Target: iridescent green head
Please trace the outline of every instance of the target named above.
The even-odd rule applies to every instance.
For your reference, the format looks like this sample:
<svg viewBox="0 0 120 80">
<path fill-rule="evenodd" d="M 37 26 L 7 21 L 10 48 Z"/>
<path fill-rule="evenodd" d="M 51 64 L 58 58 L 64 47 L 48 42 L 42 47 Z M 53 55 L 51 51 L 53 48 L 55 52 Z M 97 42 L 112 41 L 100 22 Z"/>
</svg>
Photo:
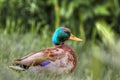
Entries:
<svg viewBox="0 0 120 80">
<path fill-rule="evenodd" d="M 58 45 L 59 45 L 63 43 L 65 43 L 63 42 L 69 39 L 77 41 L 82 41 L 82 40 L 78 38 L 73 35 L 72 34 L 70 30 L 70 29 L 64 27 L 60 27 L 57 29 L 56 30 L 53 35 L 52 40 L 53 44 Z"/>
</svg>

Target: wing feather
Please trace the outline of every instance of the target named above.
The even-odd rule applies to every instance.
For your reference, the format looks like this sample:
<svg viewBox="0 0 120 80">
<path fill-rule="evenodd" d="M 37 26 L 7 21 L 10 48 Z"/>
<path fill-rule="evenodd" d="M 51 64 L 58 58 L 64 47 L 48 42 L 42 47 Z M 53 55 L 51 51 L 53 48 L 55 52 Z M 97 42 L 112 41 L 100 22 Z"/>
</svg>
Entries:
<svg viewBox="0 0 120 80">
<path fill-rule="evenodd" d="M 56 48 L 50 48 L 43 50 L 33 53 L 30 54 L 19 59 L 15 60 L 16 61 L 12 64 L 18 65 L 31 66 L 35 66 L 40 65 L 41 62 L 47 61 L 51 62 L 49 61 L 54 61 L 61 58 L 61 54 L 64 54 L 62 49 Z"/>
</svg>

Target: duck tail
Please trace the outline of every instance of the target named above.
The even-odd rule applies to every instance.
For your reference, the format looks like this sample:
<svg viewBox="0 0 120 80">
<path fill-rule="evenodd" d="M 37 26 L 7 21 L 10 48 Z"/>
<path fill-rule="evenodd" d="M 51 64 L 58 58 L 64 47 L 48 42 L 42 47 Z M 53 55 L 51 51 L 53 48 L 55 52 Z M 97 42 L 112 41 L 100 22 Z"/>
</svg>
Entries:
<svg viewBox="0 0 120 80">
<path fill-rule="evenodd" d="M 15 65 L 11 66 L 9 66 L 9 68 L 17 71 L 25 71 L 25 69 L 19 66 Z"/>
</svg>

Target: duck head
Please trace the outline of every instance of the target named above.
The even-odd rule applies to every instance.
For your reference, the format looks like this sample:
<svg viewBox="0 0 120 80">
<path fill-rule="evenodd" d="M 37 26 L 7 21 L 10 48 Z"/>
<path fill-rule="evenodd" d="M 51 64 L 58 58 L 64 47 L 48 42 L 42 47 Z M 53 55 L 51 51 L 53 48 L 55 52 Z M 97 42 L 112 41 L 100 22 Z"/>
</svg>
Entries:
<svg viewBox="0 0 120 80">
<path fill-rule="evenodd" d="M 65 42 L 65 41 L 71 39 L 69 40 L 81 41 L 83 40 L 76 37 L 71 33 L 70 29 L 69 29 L 65 27 L 60 27 L 56 29 L 53 35 L 52 40 L 53 44 L 58 45 L 60 45 Z"/>
</svg>

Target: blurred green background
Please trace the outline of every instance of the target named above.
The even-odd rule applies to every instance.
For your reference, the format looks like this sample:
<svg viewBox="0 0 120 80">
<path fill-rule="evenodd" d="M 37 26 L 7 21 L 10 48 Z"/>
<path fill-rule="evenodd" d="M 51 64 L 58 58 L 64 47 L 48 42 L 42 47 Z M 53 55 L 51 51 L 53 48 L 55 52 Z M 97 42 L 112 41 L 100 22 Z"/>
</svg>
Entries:
<svg viewBox="0 0 120 80">
<path fill-rule="evenodd" d="M 120 0 L 0 0 L 0 80 L 120 80 L 120 25 Z M 82 38 L 83 42 L 80 43 L 72 41 L 67 41 L 66 44 L 67 44 L 76 52 L 78 60 L 78 64 L 77 67 L 74 72 L 68 75 L 65 75 L 57 76 L 54 74 L 48 74 L 50 73 L 42 74 L 38 74 L 36 73 L 32 74 L 25 72 L 16 72 L 8 68 L 8 67 L 14 59 L 16 59 L 28 54 L 29 53 L 49 47 L 53 46 L 51 39 L 53 33 L 55 29 L 59 27 L 60 26 L 65 26 L 71 29 L 72 33 L 78 37 Z"/>
</svg>

